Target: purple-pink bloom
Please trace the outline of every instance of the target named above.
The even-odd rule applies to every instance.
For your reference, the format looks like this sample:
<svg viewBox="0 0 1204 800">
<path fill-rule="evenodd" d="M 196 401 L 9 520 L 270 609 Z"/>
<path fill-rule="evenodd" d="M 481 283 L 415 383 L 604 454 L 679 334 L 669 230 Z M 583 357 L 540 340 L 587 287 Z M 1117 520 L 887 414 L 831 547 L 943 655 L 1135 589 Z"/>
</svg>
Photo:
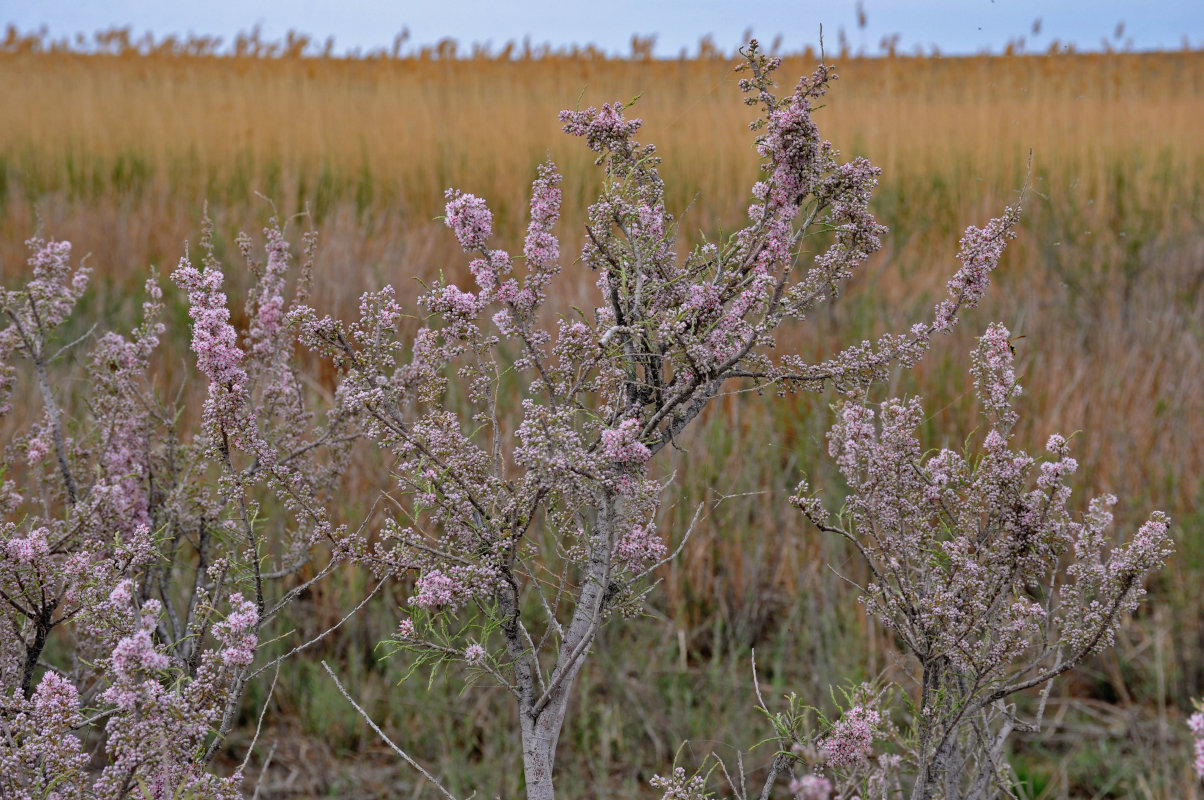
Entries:
<svg viewBox="0 0 1204 800">
<path fill-rule="evenodd" d="M 834 725 L 819 746 L 828 766 L 835 768 L 848 766 L 866 760 L 872 753 L 872 746 L 881 717 L 877 711 L 860 705 L 855 705 L 846 711 Z"/>
<path fill-rule="evenodd" d="M 617 428 L 604 430 L 601 434 L 601 451 L 604 457 L 618 463 L 642 465 L 649 459 L 651 454 L 647 447 L 638 440 L 641 429 L 639 421 L 633 418 L 627 418 Z"/>
<path fill-rule="evenodd" d="M 666 545 L 657 533 L 655 524 L 650 522 L 648 524 L 635 526 L 616 543 L 614 554 L 617 561 L 636 571 L 653 563 L 664 557 L 668 551 Z"/>
<path fill-rule="evenodd" d="M 44 526 L 31 532 L 28 537 L 9 539 L 4 545 L 7 556 L 22 565 L 33 565 L 49 555 L 48 531 Z"/>
<path fill-rule="evenodd" d="M 258 643 L 257 632 L 259 617 L 255 603 L 244 599 L 240 593 L 233 593 L 228 600 L 233 610 L 223 621 L 215 625 L 214 634 L 221 645 L 220 658 L 227 665 L 238 667 L 245 667 L 253 661 L 256 647 Z"/>
<path fill-rule="evenodd" d="M 789 786 L 789 790 L 795 795 L 796 800 L 830 800 L 834 788 L 828 779 L 813 773 L 810 773 L 792 781 Z"/>
<path fill-rule="evenodd" d="M 1200 778 L 1204 778 L 1204 712 L 1196 712 L 1188 719 L 1187 724 L 1194 737 L 1194 767 L 1195 771 Z"/>
<path fill-rule="evenodd" d="M 492 233 L 492 215 L 483 199 L 474 195 L 449 189 L 446 193 L 447 202 L 445 206 L 445 222 L 452 230 L 463 249 L 467 252 L 477 251 L 485 248 L 487 240 Z"/>
<path fill-rule="evenodd" d="M 229 321 L 230 316 L 225 293 L 221 291 L 223 276 L 219 270 L 208 267 L 201 273 L 184 257 L 172 277 L 178 286 L 189 293 L 189 314 L 193 321 L 192 349 L 197 357 L 197 367 L 210 381 L 204 412 L 205 423 L 211 430 L 214 445 L 220 442 L 222 433 L 236 433 L 241 427 L 245 410 L 248 375 L 242 364 L 244 354 L 237 342 L 237 333 Z"/>
<path fill-rule="evenodd" d="M 961 240 L 957 258 L 963 264 L 947 284 L 949 298 L 937 304 L 933 329 L 937 332 L 948 332 L 955 325 L 957 312 L 961 307 L 974 308 L 985 293 L 990 283 L 989 275 L 998 265 L 1008 241 L 1014 238 L 1020 212 L 1018 207 L 1007 207 L 1002 217 L 992 220 L 982 229 L 972 226 L 967 228 Z"/>
</svg>

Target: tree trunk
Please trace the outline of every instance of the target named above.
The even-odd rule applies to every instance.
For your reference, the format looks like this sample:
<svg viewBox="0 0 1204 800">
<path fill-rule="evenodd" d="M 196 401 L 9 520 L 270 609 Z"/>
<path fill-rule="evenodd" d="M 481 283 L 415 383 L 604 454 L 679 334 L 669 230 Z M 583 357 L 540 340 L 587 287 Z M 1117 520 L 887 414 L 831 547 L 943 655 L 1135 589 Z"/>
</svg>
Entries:
<svg viewBox="0 0 1204 800">
<path fill-rule="evenodd" d="M 524 687 L 534 688 L 530 675 L 525 669 L 519 672 L 520 691 L 526 696 L 520 703 L 520 713 L 527 800 L 554 800 L 553 780 L 556 748 L 575 680 L 591 649 L 601 623 L 611 576 L 615 535 L 622 517 L 621 498 L 605 490 L 599 499 L 598 513 L 583 581 L 572 618 L 566 627 L 555 667 L 549 679 L 546 696 L 532 702 L 526 698 L 534 698 L 534 693 L 523 692 Z"/>
<path fill-rule="evenodd" d="M 535 719 L 523 713 L 521 727 L 527 800 L 554 800 L 553 776 L 557 743 L 563 723 L 568 693 L 564 692 L 563 700 L 549 702 Z"/>
</svg>

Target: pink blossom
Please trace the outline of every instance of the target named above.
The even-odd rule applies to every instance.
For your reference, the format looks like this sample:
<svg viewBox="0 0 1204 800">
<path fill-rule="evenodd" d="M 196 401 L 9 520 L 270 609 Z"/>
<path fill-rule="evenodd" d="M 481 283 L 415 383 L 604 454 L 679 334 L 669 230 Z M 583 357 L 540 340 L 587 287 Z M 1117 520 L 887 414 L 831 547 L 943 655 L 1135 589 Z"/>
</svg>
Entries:
<svg viewBox="0 0 1204 800">
<path fill-rule="evenodd" d="M 705 775 L 697 774 L 687 777 L 685 769 L 677 766 L 668 778 L 658 775 L 654 775 L 649 782 L 652 787 L 663 790 L 660 800 L 707 800 L 709 794 L 706 790 L 706 780 Z"/>
<path fill-rule="evenodd" d="M 32 466 L 40 462 L 50 451 L 52 445 L 48 435 L 50 431 L 42 431 L 40 435 L 29 440 L 27 446 L 27 461 Z"/>
<path fill-rule="evenodd" d="M 242 365 L 244 354 L 238 345 L 236 331 L 230 323 L 226 295 L 221 290 L 223 276 L 219 270 L 206 267 L 203 273 L 196 270 L 185 256 L 172 276 L 178 286 L 188 292 L 190 308 L 188 313 L 193 320 L 192 350 L 197 355 L 197 367 L 209 380 L 208 398 L 205 405 L 205 422 L 211 427 L 214 444 L 219 441 L 221 432 L 233 432 L 242 427 L 245 410 L 248 375 Z"/>
<path fill-rule="evenodd" d="M 994 422 L 1006 431 L 1016 422 L 1017 415 L 1012 406 L 1012 401 L 1022 393 L 1022 388 L 1017 381 L 1014 370 L 1012 349 L 1009 329 L 998 323 L 991 324 L 979 341 L 979 346 L 975 351 L 972 371 L 978 396 L 986 412 Z"/>
<path fill-rule="evenodd" d="M 664 557 L 668 551 L 663 541 L 657 533 L 655 524 L 650 524 L 634 526 L 629 533 L 619 539 L 615 546 L 615 556 L 617 560 L 632 569 L 638 569 L 651 564 Z"/>
<path fill-rule="evenodd" d="M 523 253 L 528 263 L 528 284 L 541 292 L 543 287 L 558 271 L 559 243 L 552 230 L 559 219 L 562 195 L 559 185 L 561 178 L 552 162 L 548 162 L 539 166 L 539 178 L 533 183 L 530 202 L 530 219 L 524 244 Z"/>
<path fill-rule="evenodd" d="M 463 249 L 468 252 L 484 249 L 487 240 L 492 233 L 492 215 L 483 199 L 471 194 L 463 193 L 449 189 L 446 194 L 447 202 L 445 208 L 445 222 L 452 230 Z"/>
<path fill-rule="evenodd" d="M 1200 778 L 1204 778 L 1204 712 L 1196 712 L 1188 719 L 1187 724 L 1193 735 L 1194 739 L 1194 761 L 1193 765 L 1196 772 Z"/>
<path fill-rule="evenodd" d="M 796 800 L 830 800 L 834 788 L 828 779 L 818 775 L 811 773 L 792 781 L 789 786 L 790 791 L 795 795 Z"/>
<path fill-rule="evenodd" d="M 120 640 L 112 654 L 114 669 L 119 676 L 129 676 L 139 671 L 152 671 L 166 669 L 169 664 L 168 658 L 156 650 L 148 630 L 142 629 Z"/>
<path fill-rule="evenodd" d="M 828 766 L 834 768 L 844 767 L 866 760 L 872 753 L 872 746 L 881 717 L 877 711 L 857 704 L 846 711 L 832 727 L 819 746 Z"/>
<path fill-rule="evenodd" d="M 256 647 L 258 643 L 257 632 L 259 616 L 255 603 L 244 599 L 240 593 L 233 593 L 229 599 L 232 610 L 223 621 L 215 625 L 214 634 L 221 644 L 220 657 L 225 664 L 237 667 L 246 667 L 253 661 Z"/>
<path fill-rule="evenodd" d="M 4 543 L 8 557 L 23 565 L 33 565 L 49 555 L 48 529 L 43 527 L 32 531 L 27 538 L 13 538 Z"/>
<path fill-rule="evenodd" d="M 416 592 L 409 600 L 409 604 L 419 608 L 435 610 L 445 608 L 452 610 L 458 609 L 472 597 L 488 588 L 496 579 L 495 569 L 485 566 L 454 566 L 444 569 L 436 568 L 424 573 L 415 583 Z"/>
<path fill-rule="evenodd" d="M 1019 221 L 1019 207 L 1008 207 L 1000 218 L 991 220 L 983 230 L 973 226 L 967 228 L 961 240 L 957 258 L 963 264 L 949 281 L 947 286 L 950 297 L 937 305 L 933 329 L 938 332 L 948 332 L 956 321 L 956 314 L 961 307 L 974 308 L 989 286 L 989 275 L 998 265 L 1008 241 L 1015 237 L 1015 227 Z"/>
<path fill-rule="evenodd" d="M 651 454 L 648 448 L 638 440 L 641 429 L 638 419 L 627 418 L 617 428 L 604 430 L 601 434 L 601 449 L 603 456 L 617 463 L 641 465 L 649 459 Z"/>
<path fill-rule="evenodd" d="M 54 672 L 50 671 L 44 674 L 33 696 L 35 713 L 45 722 L 61 728 L 69 728 L 77 725 L 81 719 L 78 690 L 68 680 Z"/>
<path fill-rule="evenodd" d="M 580 111 L 566 110 L 560 112 L 559 118 L 563 125 L 563 130 L 571 135 L 584 137 L 590 150 L 600 153 L 610 150 L 626 148 L 628 139 L 637 132 L 642 125 L 642 121 L 638 119 L 625 119 L 622 114 L 623 105 L 620 101 L 612 104 L 604 104 L 600 110 L 592 106 Z"/>
</svg>

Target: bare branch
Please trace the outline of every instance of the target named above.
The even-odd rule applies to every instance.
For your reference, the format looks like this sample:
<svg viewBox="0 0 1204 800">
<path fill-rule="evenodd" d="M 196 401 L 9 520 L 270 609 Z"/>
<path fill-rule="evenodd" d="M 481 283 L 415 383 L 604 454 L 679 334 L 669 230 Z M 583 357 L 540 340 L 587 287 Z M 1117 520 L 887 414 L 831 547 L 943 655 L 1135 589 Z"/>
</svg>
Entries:
<svg viewBox="0 0 1204 800">
<path fill-rule="evenodd" d="M 458 800 L 443 785 L 442 783 L 390 739 L 363 708 L 352 698 L 329 665 L 324 659 L 321 664 L 346 700 L 351 704 L 372 729 L 390 748 L 434 786 L 442 795 L 450 800 Z"/>
</svg>

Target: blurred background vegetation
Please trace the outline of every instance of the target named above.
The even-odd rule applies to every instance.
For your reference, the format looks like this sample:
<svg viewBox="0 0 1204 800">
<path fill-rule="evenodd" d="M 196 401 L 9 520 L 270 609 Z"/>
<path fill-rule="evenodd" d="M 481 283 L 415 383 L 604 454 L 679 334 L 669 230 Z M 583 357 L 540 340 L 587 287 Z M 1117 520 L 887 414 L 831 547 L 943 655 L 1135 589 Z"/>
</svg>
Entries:
<svg viewBox="0 0 1204 800">
<path fill-rule="evenodd" d="M 1030 183 L 1022 227 L 983 305 L 917 367 L 877 392 L 925 395 L 929 446 L 959 446 L 979 425 L 967 368 L 973 339 L 994 319 L 1013 330 L 1024 395 L 1017 439 L 1035 453 L 1052 431 L 1074 433 L 1082 505 L 1093 492 L 1116 492 L 1118 530 L 1127 536 L 1153 507 L 1173 516 L 1178 552 L 1114 648 L 1055 686 L 1043 732 L 1017 741 L 1017 768 L 1032 798 L 1198 797 L 1182 721 L 1204 689 L 1204 517 L 1204 52 L 1078 54 L 1059 52 L 974 57 L 829 55 L 841 76 L 815 120 L 845 156 L 867 155 L 885 171 L 873 209 L 893 232 L 835 306 L 778 341 L 815 356 L 924 318 L 955 268 L 956 243 L 966 224 L 983 224 Z M 496 214 L 500 246 L 519 248 L 535 166 L 550 154 L 565 172 L 563 305 L 593 307 L 594 276 L 572 262 L 598 181 L 589 151 L 559 132 L 559 109 L 636 98 L 643 140 L 658 143 L 671 209 L 682 215 L 679 251 L 740 226 L 758 164 L 729 54 L 706 42 L 682 59 L 608 58 L 593 50 L 510 49 L 468 57 L 445 44 L 406 56 L 302 57 L 301 36 L 275 46 L 248 37 L 234 54 L 219 55 L 209 40 L 132 42 L 127 31 L 108 32 L 91 53 L 9 31 L 0 58 L 0 277 L 10 286 L 26 272 L 24 240 L 35 232 L 70 240 L 97 273 L 76 326 L 132 320 L 149 267 L 168 273 L 198 232 L 206 203 L 233 273 L 233 307 L 247 281 L 231 243 L 237 230 L 257 231 L 277 209 L 295 238 L 312 228 L 321 234 L 314 302 L 323 311 L 351 316 L 361 292 L 391 281 L 412 300 L 418 276 L 471 280 L 454 239 L 439 223 L 445 187 L 484 195 Z M 677 472 L 659 522 L 666 536 L 679 536 L 700 502 L 708 514 L 680 560 L 665 569 L 646 618 L 609 628 L 581 679 L 560 750 L 561 792 L 571 797 L 651 797 L 646 780 L 675 759 L 693 766 L 711 749 L 725 756 L 764 738 L 747 664 L 754 647 L 767 699 L 793 690 L 823 705 L 830 687 L 895 670 L 889 636 L 869 620 L 840 573 L 858 574 L 845 546 L 810 529 L 785 500 L 803 472 L 837 499 L 842 489 L 824 454 L 831 395 L 723 397 L 662 467 Z M 330 660 L 391 734 L 461 794 L 514 797 L 522 779 L 509 697 L 483 684 L 464 689 L 458 674 L 399 683 L 408 665 L 379 659 L 375 644 L 391 634 L 407 589 L 399 583 L 333 635 L 283 666 L 249 775 L 260 797 L 417 797 L 430 790 L 385 751 L 321 672 L 318 660 Z M 349 569 L 339 582 L 309 594 L 280 629 L 279 650 L 336 623 L 371 587 L 366 576 Z M 172 291 L 171 341 L 159 357 L 168 384 L 187 381 L 185 302 Z M 364 463 L 352 476 L 343 514 L 352 519 L 387 481 L 387 465 Z M 241 760 L 269 685 L 259 682 L 247 697 L 247 725 L 230 744 L 230 764 Z M 814 68 L 818 53 L 786 54 L 780 75 L 786 84 Z"/>
</svg>

